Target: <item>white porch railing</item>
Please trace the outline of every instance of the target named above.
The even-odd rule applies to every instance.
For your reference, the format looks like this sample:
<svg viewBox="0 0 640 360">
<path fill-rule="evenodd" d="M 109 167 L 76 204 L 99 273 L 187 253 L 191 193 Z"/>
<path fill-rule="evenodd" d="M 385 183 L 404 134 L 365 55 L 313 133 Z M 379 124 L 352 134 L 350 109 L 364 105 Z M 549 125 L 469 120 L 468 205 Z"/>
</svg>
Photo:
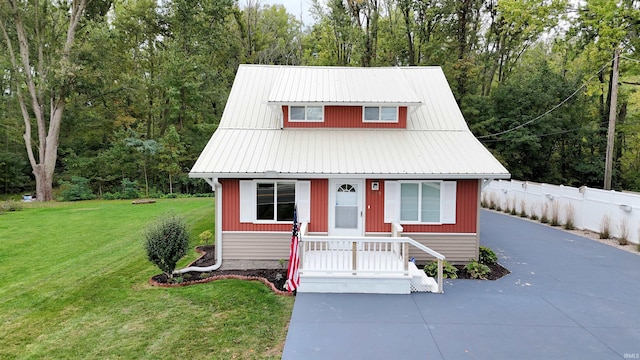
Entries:
<svg viewBox="0 0 640 360">
<path fill-rule="evenodd" d="M 303 223 L 300 228 L 300 270 L 302 274 L 353 275 L 376 275 L 390 277 L 396 277 L 409 276 L 409 256 L 408 249 L 409 245 L 429 254 L 438 260 L 438 273 L 437 277 L 438 293 L 443 293 L 443 276 L 442 269 L 445 256 L 427 247 L 408 237 L 400 237 L 403 228 L 398 224 L 392 224 L 392 237 L 353 237 L 313 236 L 307 235 L 307 224 Z"/>
</svg>

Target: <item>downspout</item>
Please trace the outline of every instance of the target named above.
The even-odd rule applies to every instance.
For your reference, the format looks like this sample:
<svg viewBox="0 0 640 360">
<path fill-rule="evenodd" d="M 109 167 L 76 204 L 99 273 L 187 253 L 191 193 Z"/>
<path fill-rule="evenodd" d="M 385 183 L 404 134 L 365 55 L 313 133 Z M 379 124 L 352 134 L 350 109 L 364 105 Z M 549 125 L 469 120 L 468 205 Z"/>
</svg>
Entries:
<svg viewBox="0 0 640 360">
<path fill-rule="evenodd" d="M 174 273 L 184 273 L 192 271 L 199 272 L 205 272 L 217 270 L 221 267 L 222 263 L 222 185 L 217 178 L 205 179 L 211 186 L 215 193 L 216 206 L 215 209 L 215 237 L 216 261 L 213 265 L 206 267 L 191 266 L 178 270 L 174 271 Z"/>
</svg>

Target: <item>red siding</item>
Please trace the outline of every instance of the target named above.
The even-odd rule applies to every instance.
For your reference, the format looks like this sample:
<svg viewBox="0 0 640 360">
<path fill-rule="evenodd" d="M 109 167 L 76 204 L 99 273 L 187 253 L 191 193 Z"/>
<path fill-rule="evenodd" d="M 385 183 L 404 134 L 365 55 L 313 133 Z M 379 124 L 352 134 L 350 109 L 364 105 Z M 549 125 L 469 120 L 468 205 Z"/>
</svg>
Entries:
<svg viewBox="0 0 640 360">
<path fill-rule="evenodd" d="M 457 184 L 456 209 L 456 224 L 434 225 L 403 225 L 404 232 L 459 233 L 477 233 L 478 199 L 478 180 L 459 180 Z M 240 223 L 239 218 L 240 208 L 239 179 L 221 179 L 223 197 L 222 231 L 289 231 L 292 227 L 288 224 L 262 224 Z M 384 180 L 366 180 L 366 198 L 365 203 L 366 217 L 365 232 L 391 232 L 391 225 L 384 223 Z M 328 179 L 312 179 L 311 184 L 311 220 L 309 226 L 309 232 L 328 232 Z M 370 190 L 372 181 L 377 181 L 379 185 L 379 191 Z"/>
<path fill-rule="evenodd" d="M 309 227 L 308 231 L 313 232 L 328 232 L 328 179 L 315 179 L 311 181 L 311 205 L 310 203 L 311 210 Z"/>
<path fill-rule="evenodd" d="M 432 225 L 403 225 L 404 232 L 461 233 L 477 233 L 478 197 L 478 180 L 460 180 L 457 182 L 456 205 L 456 224 Z M 366 232 L 391 232 L 391 224 L 384 224 L 384 180 L 367 180 L 366 185 L 367 190 L 366 199 Z M 379 181 L 379 191 L 371 190 L 371 181 Z"/>
<path fill-rule="evenodd" d="M 284 127 L 287 128 L 406 128 L 407 107 L 400 107 L 399 112 L 399 121 L 396 123 L 379 123 L 363 122 L 362 117 L 362 106 L 325 106 L 324 122 L 289 122 L 288 112 L 289 106 L 282 106 L 284 118 Z"/>
<path fill-rule="evenodd" d="M 222 230 L 225 231 L 291 231 L 291 224 L 264 224 L 240 223 L 240 202 L 239 179 L 221 179 L 223 195 Z M 309 231 L 318 232 L 328 232 L 328 199 L 327 195 L 328 187 L 328 181 L 325 179 L 315 179 L 311 181 L 311 221 L 309 225 Z"/>
</svg>

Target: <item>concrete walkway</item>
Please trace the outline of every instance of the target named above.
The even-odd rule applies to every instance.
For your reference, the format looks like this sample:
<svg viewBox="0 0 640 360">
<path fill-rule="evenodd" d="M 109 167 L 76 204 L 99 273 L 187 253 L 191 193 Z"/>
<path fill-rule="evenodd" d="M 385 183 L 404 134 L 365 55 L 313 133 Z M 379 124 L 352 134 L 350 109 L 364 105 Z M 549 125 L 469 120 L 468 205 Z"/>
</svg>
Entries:
<svg viewBox="0 0 640 360">
<path fill-rule="evenodd" d="M 498 253 L 500 263 L 513 272 L 498 281 L 450 280 L 445 283 L 445 294 L 378 295 L 356 294 L 299 294 L 296 299 L 283 355 L 283 359 L 569 359 L 640 359 L 640 256 L 556 229 L 502 214 L 485 211 L 481 213 L 481 242 Z"/>
</svg>

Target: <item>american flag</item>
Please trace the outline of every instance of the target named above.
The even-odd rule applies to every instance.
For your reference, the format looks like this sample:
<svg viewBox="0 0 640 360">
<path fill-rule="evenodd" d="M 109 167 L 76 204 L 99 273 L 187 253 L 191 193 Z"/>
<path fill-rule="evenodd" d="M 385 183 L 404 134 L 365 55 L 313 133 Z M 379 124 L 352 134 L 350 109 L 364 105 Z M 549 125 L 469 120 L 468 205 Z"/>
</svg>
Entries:
<svg viewBox="0 0 640 360">
<path fill-rule="evenodd" d="M 290 249 L 289 265 L 288 266 L 286 286 L 289 292 L 292 292 L 298 288 L 299 284 L 299 261 L 298 250 L 299 246 L 298 229 L 297 207 L 294 207 L 293 219 L 292 234 Z"/>
</svg>

